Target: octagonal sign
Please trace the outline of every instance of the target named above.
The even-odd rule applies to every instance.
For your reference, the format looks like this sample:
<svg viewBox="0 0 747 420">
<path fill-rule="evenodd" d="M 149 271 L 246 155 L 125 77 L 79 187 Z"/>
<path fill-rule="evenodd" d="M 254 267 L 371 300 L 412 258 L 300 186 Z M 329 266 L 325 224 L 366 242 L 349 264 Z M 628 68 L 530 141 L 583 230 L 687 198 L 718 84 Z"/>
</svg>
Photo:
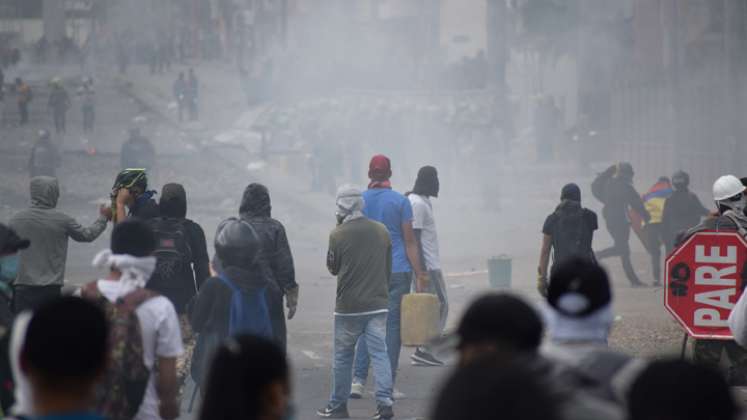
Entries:
<svg viewBox="0 0 747 420">
<path fill-rule="evenodd" d="M 721 232 L 703 231 L 695 234 L 667 257 L 664 300 L 665 307 L 683 327 L 691 337 L 706 339 L 733 339 L 727 324 L 729 315 L 747 283 L 747 243 L 737 232 Z"/>
</svg>

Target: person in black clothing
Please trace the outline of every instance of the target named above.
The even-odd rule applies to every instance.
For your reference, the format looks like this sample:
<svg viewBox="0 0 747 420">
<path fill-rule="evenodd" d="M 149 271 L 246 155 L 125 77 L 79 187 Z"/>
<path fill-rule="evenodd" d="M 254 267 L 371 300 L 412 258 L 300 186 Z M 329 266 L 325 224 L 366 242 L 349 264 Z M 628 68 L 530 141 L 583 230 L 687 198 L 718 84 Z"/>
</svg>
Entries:
<svg viewBox="0 0 747 420">
<path fill-rule="evenodd" d="M 293 259 L 283 224 L 271 217 L 271 204 L 268 190 L 263 184 L 251 183 L 244 191 L 239 211 L 241 218 L 251 224 L 259 236 L 262 246 L 260 262 L 277 286 L 277 292 L 268 295 L 268 303 L 273 325 L 273 331 L 277 342 L 284 350 L 286 346 L 286 329 L 285 316 L 283 308 L 283 299 L 285 295 L 288 311 L 287 316 L 289 320 L 294 317 L 298 302 L 299 285 L 296 283 Z"/>
<path fill-rule="evenodd" d="M 56 177 L 56 170 L 60 165 L 60 154 L 56 146 L 51 142 L 49 131 L 41 129 L 38 134 L 38 139 L 32 148 L 31 155 L 29 162 L 29 170 L 31 178 L 38 176 L 45 176 Z"/>
<path fill-rule="evenodd" d="M 632 185 L 634 174 L 632 166 L 626 162 L 622 162 L 609 168 L 603 173 L 599 175 L 592 186 L 593 193 L 604 204 L 603 213 L 607 228 L 614 242 L 613 246 L 598 252 L 596 256 L 599 260 L 617 255 L 621 258 L 624 271 L 633 287 L 639 287 L 645 285 L 639 279 L 633 267 L 630 256 L 629 240 L 631 227 L 628 213 L 631 209 L 640 215 L 646 223 L 650 220 L 649 214 L 645 208 L 641 198 Z"/>
<path fill-rule="evenodd" d="M 186 306 L 204 282 L 210 276 L 209 267 L 209 259 L 204 231 L 198 223 L 186 218 L 187 208 L 187 202 L 185 189 L 181 184 L 170 183 L 163 186 L 159 206 L 160 216 L 149 221 L 156 233 L 157 239 L 161 240 L 159 232 L 175 233 L 177 237 L 183 236 L 187 245 L 188 255 L 180 256 L 187 259 L 188 263 L 183 266 L 183 272 L 179 273 L 177 278 L 169 278 L 157 268 L 148 283 L 147 287 L 160 293 L 171 300 L 180 316 L 185 313 Z"/>
<path fill-rule="evenodd" d="M 150 173 L 154 169 L 156 153 L 153 145 L 148 138 L 142 135 L 139 128 L 131 128 L 129 131 L 129 138 L 123 144 L 120 153 L 120 165 L 122 170 L 129 168 L 143 168 Z"/>
<path fill-rule="evenodd" d="M 120 222 L 129 217 L 135 217 L 145 221 L 159 216 L 159 210 L 157 202 L 152 198 L 157 192 L 147 189 L 148 185 L 147 176 L 145 169 L 136 168 L 134 169 L 126 169 L 120 172 L 115 180 L 112 190 L 111 196 L 113 203 L 114 222 Z M 125 210 L 129 208 L 129 213 Z"/>
<path fill-rule="evenodd" d="M 710 211 L 705 208 L 697 196 L 689 190 L 690 177 L 685 171 L 677 171 L 672 178 L 672 183 L 674 190 L 672 194 L 666 201 L 664 205 L 662 219 L 663 226 L 667 240 L 665 245 L 668 253 L 672 251 L 674 247 L 677 235 L 699 224 L 702 217 L 708 216 Z"/>
<path fill-rule="evenodd" d="M 199 336 L 192 360 L 191 375 L 195 382 L 203 389 L 208 365 L 217 346 L 230 335 L 229 331 L 233 292 L 227 281 L 232 282 L 248 298 L 263 293 L 266 300 L 275 287 L 274 282 L 261 267 L 260 258 L 262 242 L 259 236 L 248 222 L 235 218 L 230 218 L 220 223 L 215 236 L 215 256 L 213 263 L 215 274 L 204 282 L 198 293 L 190 303 L 187 310 L 193 331 Z M 267 324 L 265 330 L 269 332 L 271 327 L 267 313 Z"/>
<path fill-rule="evenodd" d="M 580 257 L 595 260 L 592 248 L 593 233 L 598 229 L 598 222 L 596 213 L 581 206 L 581 190 L 576 184 L 570 183 L 561 188 L 561 203 L 556 207 L 555 211 L 546 218 L 542 231 L 543 238 L 538 270 L 538 290 L 541 295 L 546 296 L 548 285 L 548 267 L 552 251 L 553 268 L 560 262 L 570 257 Z"/>
</svg>

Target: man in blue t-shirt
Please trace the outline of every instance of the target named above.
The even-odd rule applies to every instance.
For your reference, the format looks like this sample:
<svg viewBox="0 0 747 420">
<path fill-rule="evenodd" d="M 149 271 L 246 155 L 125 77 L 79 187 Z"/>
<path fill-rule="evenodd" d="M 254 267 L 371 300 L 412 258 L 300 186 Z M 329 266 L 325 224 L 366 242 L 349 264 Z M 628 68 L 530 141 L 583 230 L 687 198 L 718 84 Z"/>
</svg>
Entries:
<svg viewBox="0 0 747 420">
<path fill-rule="evenodd" d="M 401 346 L 400 325 L 402 297 L 411 290 L 413 270 L 416 276 L 415 290 L 419 292 L 427 289 L 428 277 L 421 264 L 418 247 L 412 225 L 413 213 L 410 201 L 401 194 L 392 190 L 390 180 L 392 174 L 390 159 L 383 155 L 376 155 L 371 160 L 369 167 L 369 177 L 371 181 L 367 190 L 363 194 L 365 205 L 363 212 L 368 218 L 384 224 L 389 232 L 392 244 L 392 273 L 389 286 L 389 308 L 387 320 L 387 333 L 386 342 L 392 368 L 392 377 L 394 382 L 399 361 Z M 368 373 L 369 361 L 367 348 L 364 341 L 358 341 L 351 398 L 361 398 Z"/>
</svg>

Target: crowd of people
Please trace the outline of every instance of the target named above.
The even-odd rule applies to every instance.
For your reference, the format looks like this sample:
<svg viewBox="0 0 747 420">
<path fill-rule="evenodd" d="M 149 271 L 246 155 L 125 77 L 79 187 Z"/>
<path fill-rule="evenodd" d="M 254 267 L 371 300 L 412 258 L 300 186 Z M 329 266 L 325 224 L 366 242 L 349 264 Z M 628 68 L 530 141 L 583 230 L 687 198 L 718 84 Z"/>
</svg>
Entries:
<svg viewBox="0 0 747 420">
<path fill-rule="evenodd" d="M 200 419 L 284 419 L 294 416 L 285 322 L 295 316 L 300 300 L 293 259 L 283 224 L 272 217 L 269 189 L 254 182 L 244 189 L 237 217 L 228 217 L 217 226 L 212 262 L 202 226 L 187 218 L 187 193 L 180 183 L 164 184 L 157 203 L 145 169 L 127 168 L 118 174 L 111 191 L 112 205 L 99 208 L 99 219 L 86 228 L 56 208 L 60 192 L 55 177 L 41 175 L 31 178 L 31 207 L 14 215 L 7 226 L 0 224 L 0 323 L 5 332 L 2 348 L 0 403 L 10 418 L 129 419 L 177 419 L 185 381 L 190 375 L 201 398 Z M 435 294 L 440 309 L 436 339 L 417 348 L 410 360 L 416 366 L 443 366 L 444 343 L 456 343 L 457 364 L 432 401 L 430 419 L 702 419 L 735 420 L 742 414 L 728 387 L 745 381 L 743 342 L 747 341 L 746 299 L 740 299 L 730 319 L 735 341 L 696 340 L 694 363 L 678 360 L 645 361 L 609 349 L 607 343 L 614 318 L 612 284 L 592 249 L 597 215 L 581 206 L 581 188 L 571 183 L 561 190 L 561 203 L 544 223 L 538 287 L 544 299 L 538 306 L 513 293 L 488 293 L 477 298 L 465 310 L 455 332 L 443 336 L 449 307 L 441 266 L 433 199 L 440 195 L 439 172 L 433 165 L 420 168 L 411 190 L 403 195 L 392 189 L 392 160 L 379 154 L 370 160 L 366 191 L 347 184 L 336 191 L 336 225 L 329 234 L 327 268 L 337 279 L 333 334 L 332 381 L 329 401 L 315 413 L 321 418 L 349 418 L 348 400 L 364 398 L 370 364 L 374 377 L 375 419 L 393 419 L 396 402 L 405 396 L 395 388 L 400 364 L 403 296 L 412 292 Z M 650 237 L 671 247 L 702 229 L 747 232 L 745 184 L 731 174 L 717 180 L 713 189 L 718 212 L 710 214 L 687 188 L 686 173 L 674 175 L 674 192 L 664 178 L 641 198 L 632 187 L 632 168 L 624 162 L 601 174 L 592 189 L 605 205 L 604 215 L 618 251 L 627 245 L 631 209 L 637 213 Z M 92 264 L 107 270 L 103 277 L 63 294 L 68 239 L 88 243 L 103 234 L 109 222 L 114 223 L 109 248 L 96 253 Z M 725 377 L 716 369 L 723 347 L 735 365 Z M 669 200 L 688 202 L 690 211 L 671 207 Z M 681 226 L 675 239 L 666 232 Z"/>
</svg>

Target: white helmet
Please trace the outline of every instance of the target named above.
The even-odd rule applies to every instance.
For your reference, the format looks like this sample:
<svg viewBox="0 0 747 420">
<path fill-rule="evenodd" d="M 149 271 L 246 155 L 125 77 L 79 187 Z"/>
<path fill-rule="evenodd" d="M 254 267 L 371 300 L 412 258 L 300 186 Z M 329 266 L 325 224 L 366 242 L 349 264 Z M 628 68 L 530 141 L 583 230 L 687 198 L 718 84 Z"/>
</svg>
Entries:
<svg viewBox="0 0 747 420">
<path fill-rule="evenodd" d="M 737 195 L 744 192 L 745 188 L 740 179 L 733 175 L 724 175 L 716 180 L 713 186 L 713 196 L 715 201 L 721 201 Z"/>
<path fill-rule="evenodd" d="M 732 175 L 726 175 L 721 177 L 714 183 L 713 190 L 714 200 L 719 208 L 725 207 L 732 210 L 738 214 L 742 214 L 747 206 L 747 201 L 744 195 L 745 188 L 740 179 Z"/>
</svg>

